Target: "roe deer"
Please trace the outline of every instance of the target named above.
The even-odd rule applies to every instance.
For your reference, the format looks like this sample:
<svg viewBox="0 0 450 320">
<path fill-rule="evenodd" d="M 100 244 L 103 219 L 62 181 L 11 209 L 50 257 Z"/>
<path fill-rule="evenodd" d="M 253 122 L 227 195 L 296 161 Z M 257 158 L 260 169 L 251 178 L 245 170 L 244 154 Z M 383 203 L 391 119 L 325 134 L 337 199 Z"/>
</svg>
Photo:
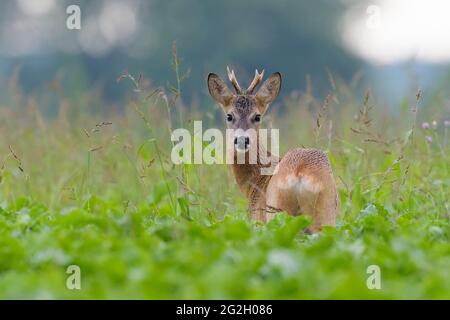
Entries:
<svg viewBox="0 0 450 320">
<path fill-rule="evenodd" d="M 329 225 L 334 226 L 338 212 L 339 198 L 330 163 L 326 155 L 320 150 L 299 148 L 291 150 L 280 159 L 269 154 L 277 164 L 272 174 L 268 175 L 261 174 L 261 169 L 268 166 L 262 159 L 268 152 L 258 143 L 258 139 L 245 133 L 249 129 L 255 130 L 257 138 L 262 117 L 270 105 L 278 95 L 281 85 L 281 74 L 277 72 L 270 75 L 255 94 L 255 89 L 264 76 L 264 70 L 260 73 L 256 70 L 254 78 L 247 90 L 242 90 L 233 72 L 227 67 L 228 77 L 236 91 L 235 95 L 220 77 L 214 73 L 210 73 L 207 80 L 209 92 L 216 102 L 220 105 L 226 116 L 227 128 L 235 130 L 234 144 L 225 151 L 233 153 L 234 160 L 232 166 L 232 170 L 240 190 L 245 194 L 249 201 L 249 210 L 251 218 L 266 222 L 272 218 L 276 212 L 284 211 L 291 215 L 307 214 L 311 215 L 313 222 L 308 231 L 313 233 L 321 231 L 323 225 Z M 248 151 L 256 147 L 257 161 L 253 164 L 248 161 Z M 245 162 L 237 163 L 235 151 L 247 154 Z"/>
</svg>

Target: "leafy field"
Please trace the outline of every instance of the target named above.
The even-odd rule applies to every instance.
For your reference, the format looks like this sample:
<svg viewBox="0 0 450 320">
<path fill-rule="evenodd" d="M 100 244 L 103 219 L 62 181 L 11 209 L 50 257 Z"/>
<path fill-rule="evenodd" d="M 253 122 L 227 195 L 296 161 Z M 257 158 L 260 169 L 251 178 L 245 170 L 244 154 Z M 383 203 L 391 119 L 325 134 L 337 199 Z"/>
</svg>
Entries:
<svg viewBox="0 0 450 320">
<path fill-rule="evenodd" d="M 171 144 L 169 131 L 178 127 L 192 128 L 192 120 L 204 120 L 203 127 L 224 127 L 221 113 L 210 99 L 205 105 L 180 103 L 179 90 L 172 88 L 172 93 L 154 92 L 139 81 L 124 79 L 119 85 L 130 86 L 130 100 L 123 106 L 112 106 L 99 99 L 96 91 L 73 93 L 55 86 L 40 94 L 25 96 L 12 79 L 9 84 L 10 95 L 0 111 L 0 298 L 99 298 L 264 298 L 281 299 L 312 298 L 427 298 L 450 299 L 449 126 L 443 123 L 449 117 L 448 100 L 438 94 L 414 92 L 392 111 L 378 103 L 376 97 L 355 95 L 356 87 L 332 79 L 329 97 L 316 99 L 310 89 L 295 92 L 272 106 L 264 120 L 265 126 L 279 128 L 283 153 L 293 146 L 318 147 L 326 151 L 331 160 L 341 196 L 341 214 L 336 228 L 327 228 L 319 235 L 305 235 L 303 231 L 309 219 L 282 214 L 266 225 L 250 221 L 246 215 L 246 200 L 239 194 L 230 171 L 225 165 L 190 165 L 174 166 L 170 161 Z M 78 265 L 81 270 L 81 290 L 66 289 L 66 270 L 69 265 Z M 381 290 L 368 290 L 366 283 L 369 265 L 379 265 L 381 272 Z"/>
</svg>

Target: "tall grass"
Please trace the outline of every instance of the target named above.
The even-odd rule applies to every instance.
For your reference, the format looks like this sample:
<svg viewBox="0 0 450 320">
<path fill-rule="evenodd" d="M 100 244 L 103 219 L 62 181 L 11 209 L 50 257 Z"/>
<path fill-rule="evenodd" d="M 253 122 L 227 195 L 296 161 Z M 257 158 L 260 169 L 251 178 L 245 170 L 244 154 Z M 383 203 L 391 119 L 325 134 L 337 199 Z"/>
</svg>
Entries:
<svg viewBox="0 0 450 320">
<path fill-rule="evenodd" d="M 0 106 L 0 227 L 5 247 L 0 264 L 0 290 L 7 297 L 16 297 L 27 292 L 30 297 L 155 297 L 397 297 L 449 297 L 450 293 L 444 266 L 449 262 L 449 156 L 448 129 L 443 125 L 449 112 L 442 107 L 444 101 L 420 91 L 412 92 L 396 113 L 379 105 L 369 91 L 362 97 L 357 96 L 355 84 L 348 85 L 330 75 L 330 93 L 324 97 L 314 98 L 311 88 L 291 93 L 271 107 L 264 121 L 266 127 L 279 128 L 282 153 L 293 147 L 314 147 L 324 149 L 331 159 L 341 198 L 341 213 L 336 231 L 327 230 L 321 236 L 306 236 L 300 231 L 305 221 L 293 222 L 286 217 L 260 228 L 246 219 L 246 201 L 239 192 L 226 165 L 190 165 L 174 166 L 170 160 L 172 130 L 177 127 L 192 128 L 192 120 L 203 120 L 203 127 L 223 127 L 222 115 L 210 99 L 199 108 L 190 108 L 180 100 L 182 82 L 188 78 L 182 74 L 175 46 L 173 62 L 176 84 L 163 88 L 151 88 L 144 77 L 123 73 L 119 85 L 131 84 L 130 97 L 125 105 L 117 110 L 108 109 L 95 91 L 84 93 L 74 101 L 52 90 L 44 94 L 24 95 L 12 78 L 7 105 Z M 85 284 L 89 288 L 77 294 L 67 291 L 61 282 L 65 275 L 57 270 L 70 263 L 80 264 L 92 274 Z M 365 270 L 361 267 L 374 261 L 384 266 L 387 276 L 387 290 L 377 293 L 367 291 L 364 282 Z M 45 237 L 46 227 L 59 239 L 57 251 L 41 253 L 51 246 Z M 57 114 L 49 115 L 47 102 L 57 99 Z M 418 285 L 412 283 L 429 271 L 428 284 Z M 93 250 L 85 245 L 91 241 L 99 249 L 99 258 L 92 258 Z M 130 262 L 135 279 L 127 286 L 129 271 L 124 261 Z M 422 128 L 420 123 L 437 121 L 436 127 Z M 39 268 L 43 269 L 47 284 L 36 275 Z M 285 240 L 277 229 L 289 235 L 289 228 L 296 232 Z M 436 259 L 434 271 L 423 259 Z M 244 281 L 249 288 L 240 292 L 236 287 Z M 201 272 L 199 262 L 209 266 L 209 271 Z M 218 274 L 231 279 L 230 284 L 217 278 Z M 154 270 L 160 258 L 167 263 Z M 291 277 L 305 279 L 290 284 Z M 289 270 L 289 263 L 296 265 L 298 270 Z M 79 226 L 81 234 L 71 229 L 75 225 Z M 349 254 L 347 263 L 339 256 Z M 158 280 L 155 275 L 156 270 L 163 273 Z M 70 239 L 77 243 L 76 248 L 69 244 Z M 416 231 L 423 234 L 414 240 Z M 38 242 L 27 248 L 31 240 Z M 164 243 L 174 251 L 166 251 Z M 210 255 L 204 256 L 202 246 Z M 167 216 L 174 220 L 160 220 Z"/>
</svg>

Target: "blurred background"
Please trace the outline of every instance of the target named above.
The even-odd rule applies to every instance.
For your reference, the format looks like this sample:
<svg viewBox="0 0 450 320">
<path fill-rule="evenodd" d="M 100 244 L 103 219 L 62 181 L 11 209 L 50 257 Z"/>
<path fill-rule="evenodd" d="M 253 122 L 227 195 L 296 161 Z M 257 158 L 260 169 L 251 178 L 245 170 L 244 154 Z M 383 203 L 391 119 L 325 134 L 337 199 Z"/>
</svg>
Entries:
<svg viewBox="0 0 450 320">
<path fill-rule="evenodd" d="M 361 91 L 371 88 L 382 101 L 395 107 L 405 96 L 413 94 L 417 89 L 445 88 L 449 82 L 450 41 L 448 37 L 450 30 L 450 2 L 443 0 L 369 0 L 321 0 L 315 1 L 291 0 L 229 1 L 173 0 L 111 0 L 107 1 L 3 0 L 0 5 L 0 102 L 4 104 L 9 79 L 14 78 L 25 93 L 44 92 L 56 81 L 62 85 L 60 89 L 65 97 L 76 97 L 82 91 L 95 89 L 110 104 L 120 105 L 130 88 L 117 83 L 116 78 L 126 70 L 133 74 L 142 74 L 154 86 L 165 86 L 176 81 L 171 65 L 172 44 L 176 43 L 183 70 L 189 70 L 189 76 L 182 86 L 182 97 L 185 104 L 202 103 L 207 97 L 205 78 L 210 71 L 226 76 L 225 65 L 233 66 L 244 85 L 251 80 L 255 68 L 282 72 L 284 76 L 283 95 L 310 86 L 316 95 L 325 96 L 330 88 L 330 74 L 349 83 L 359 81 Z M 66 26 L 66 8 L 73 3 L 81 7 L 81 30 L 69 30 Z"/>
<path fill-rule="evenodd" d="M 0 298 L 79 299 L 93 298 L 282 299 L 364 299 L 450 299 L 450 192 L 450 67 L 450 0 L 262 0 L 254 1 L 232 0 L 1 0 L 0 5 Z M 233 173 L 222 165 L 173 164 L 172 154 L 174 142 L 169 139 L 175 128 L 188 128 L 195 146 L 199 140 L 205 152 L 210 144 L 203 135 L 208 128 L 224 128 L 224 116 L 207 92 L 206 79 L 210 71 L 225 77 L 227 64 L 235 70 L 242 86 L 247 88 L 256 68 L 284 74 L 281 95 L 264 118 L 263 127 L 279 129 L 280 154 L 297 147 L 322 149 L 330 160 L 341 201 L 337 228 L 327 228 L 320 237 L 304 234 L 305 219 L 279 216 L 265 227 L 247 220 L 248 203 L 235 184 Z M 367 266 L 379 265 L 383 273 L 382 290 L 367 290 Z M 67 290 L 67 265 L 80 266 L 83 290 Z M 80 30 L 67 29 L 67 7 L 77 4 L 81 10 Z M 194 130 L 192 120 L 202 119 L 203 130 Z"/>
</svg>

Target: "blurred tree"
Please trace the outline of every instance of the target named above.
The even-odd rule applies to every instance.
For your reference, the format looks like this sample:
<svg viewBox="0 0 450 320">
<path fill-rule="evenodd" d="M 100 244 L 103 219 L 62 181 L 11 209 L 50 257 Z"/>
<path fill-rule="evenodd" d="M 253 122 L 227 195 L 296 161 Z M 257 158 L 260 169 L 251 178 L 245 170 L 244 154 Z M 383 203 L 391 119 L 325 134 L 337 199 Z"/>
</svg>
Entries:
<svg viewBox="0 0 450 320">
<path fill-rule="evenodd" d="M 176 40 L 183 67 L 191 69 L 190 78 L 183 84 L 182 93 L 184 100 L 189 102 L 194 96 L 202 101 L 206 94 L 205 78 L 209 71 L 225 75 L 226 64 L 234 67 L 242 83 L 250 80 L 255 68 L 264 68 L 269 72 L 280 71 L 284 76 L 283 93 L 305 87 L 305 75 L 311 74 L 314 88 L 321 94 L 329 88 L 326 68 L 348 80 L 360 66 L 356 60 L 348 55 L 340 46 L 338 20 L 344 7 L 341 2 L 328 0 L 307 1 L 303 0 L 268 0 L 250 1 L 232 0 L 224 1 L 180 0 L 166 1 L 162 0 L 144 1 L 130 0 L 113 2 L 129 5 L 136 13 L 136 30 L 126 40 L 116 43 L 97 57 L 83 51 L 83 46 L 79 44 L 79 51 L 69 52 L 59 50 L 55 39 L 69 38 L 80 42 L 78 31 L 52 28 L 52 32 L 57 33 L 58 37 L 46 36 L 50 40 L 40 45 L 44 50 L 24 56 L 2 56 L 1 66 L 8 66 L 6 74 L 10 73 L 19 63 L 22 67 L 21 83 L 26 90 L 32 90 L 53 78 L 58 70 L 66 78 L 73 75 L 72 70 L 76 69 L 77 78 L 84 81 L 79 90 L 94 85 L 100 85 L 106 98 L 112 101 L 121 101 L 128 88 L 117 84 L 115 80 L 125 69 L 134 74 L 142 73 L 156 85 L 164 85 L 175 80 L 170 66 L 172 42 Z M 82 32 L 87 32 L 87 24 L 93 21 L 101 25 L 102 13 L 107 7 L 114 4 L 110 1 L 99 2 L 77 1 L 82 10 Z M 0 5 L 11 13 L 5 16 L 4 12 L 0 16 L 2 23 L 12 16 L 11 10 L 20 10 L 8 0 Z M 72 2 L 58 3 L 59 9 L 52 13 L 58 19 L 65 17 L 64 5 Z M 118 20 L 111 20 L 111 26 L 117 25 Z M 113 28 L 113 35 L 122 31 Z M 68 92 L 73 92 L 72 88 L 64 88 Z M 102 40 L 94 38 L 94 44 Z"/>
</svg>

